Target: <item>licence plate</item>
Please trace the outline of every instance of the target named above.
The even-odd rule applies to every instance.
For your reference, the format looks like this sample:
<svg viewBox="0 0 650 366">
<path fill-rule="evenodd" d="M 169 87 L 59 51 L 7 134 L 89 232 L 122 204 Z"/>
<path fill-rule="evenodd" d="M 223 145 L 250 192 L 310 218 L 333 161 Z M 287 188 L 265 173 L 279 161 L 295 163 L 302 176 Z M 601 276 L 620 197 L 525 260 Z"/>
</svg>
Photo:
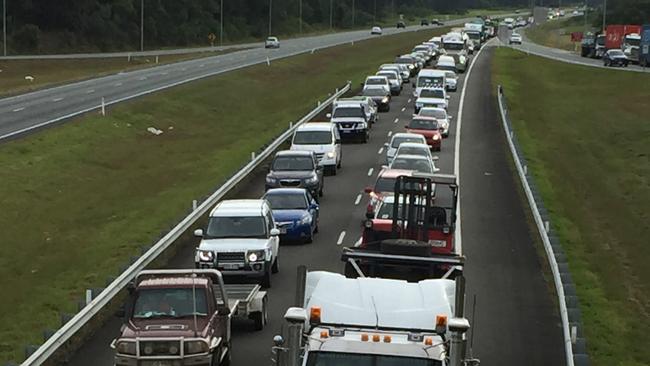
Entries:
<svg viewBox="0 0 650 366">
<path fill-rule="evenodd" d="M 239 264 L 223 264 L 223 268 L 227 270 L 236 270 L 240 268 Z M 163 361 L 166 362 L 168 361 Z M 163 362 L 162 360 L 161 362 Z"/>
<path fill-rule="evenodd" d="M 346 133 L 351 133 L 355 131 L 352 130 L 343 130 L 339 132 Z"/>
</svg>

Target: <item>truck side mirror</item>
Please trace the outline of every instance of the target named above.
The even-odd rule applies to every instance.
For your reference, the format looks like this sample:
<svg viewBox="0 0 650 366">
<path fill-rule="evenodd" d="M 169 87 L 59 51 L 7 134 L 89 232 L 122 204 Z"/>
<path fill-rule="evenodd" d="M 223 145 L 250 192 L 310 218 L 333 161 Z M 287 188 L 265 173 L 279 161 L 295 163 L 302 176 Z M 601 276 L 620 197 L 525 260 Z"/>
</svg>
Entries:
<svg viewBox="0 0 650 366">
<path fill-rule="evenodd" d="M 331 113 L 327 113 L 326 116 L 326 118 L 331 118 L 332 116 L 332 114 Z"/>
<path fill-rule="evenodd" d="M 276 228 L 274 228 L 270 230 L 270 234 L 272 237 L 276 237 L 280 235 L 280 231 Z"/>
<path fill-rule="evenodd" d="M 194 232 L 194 236 L 197 237 L 203 237 L 204 233 L 203 235 L 203 230 L 201 229 L 196 229 Z"/>
</svg>

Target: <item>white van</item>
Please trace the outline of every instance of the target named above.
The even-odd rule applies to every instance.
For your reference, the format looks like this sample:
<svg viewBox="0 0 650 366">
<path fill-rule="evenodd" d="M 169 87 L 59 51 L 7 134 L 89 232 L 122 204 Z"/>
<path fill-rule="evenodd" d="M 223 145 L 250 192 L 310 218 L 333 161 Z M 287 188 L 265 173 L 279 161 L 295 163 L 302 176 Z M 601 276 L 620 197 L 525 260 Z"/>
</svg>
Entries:
<svg viewBox="0 0 650 366">
<path fill-rule="evenodd" d="M 445 71 L 451 71 L 456 72 L 457 70 L 455 59 L 451 56 L 440 56 L 437 62 L 436 67 L 437 70 L 443 72 L 443 74 L 446 74 Z"/>
<path fill-rule="evenodd" d="M 416 81 L 412 84 L 415 89 L 413 94 L 415 98 L 419 97 L 420 92 L 422 88 L 429 87 L 433 87 L 445 89 L 447 88 L 446 77 L 446 72 L 439 70 L 428 69 L 424 69 L 419 72 Z M 446 56 L 440 56 L 441 58 Z"/>
<path fill-rule="evenodd" d="M 298 127 L 294 133 L 292 140 L 291 150 L 306 151 L 310 151 L 314 152 L 318 161 L 319 165 L 323 166 L 326 172 L 336 175 L 337 169 L 341 167 L 342 153 L 340 136 L 337 128 L 335 124 L 330 122 L 314 122 L 304 124 Z"/>
</svg>

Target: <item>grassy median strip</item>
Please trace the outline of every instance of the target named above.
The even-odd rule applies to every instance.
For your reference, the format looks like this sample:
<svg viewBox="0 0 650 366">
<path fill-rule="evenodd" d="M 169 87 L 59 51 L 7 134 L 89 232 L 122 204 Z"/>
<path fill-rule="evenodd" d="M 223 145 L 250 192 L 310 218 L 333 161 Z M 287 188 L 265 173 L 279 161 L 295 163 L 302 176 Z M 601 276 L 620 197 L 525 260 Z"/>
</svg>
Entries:
<svg viewBox="0 0 650 366">
<path fill-rule="evenodd" d="M 494 82 L 504 86 L 516 133 L 529 162 L 529 166 L 552 217 L 552 223 L 559 234 L 568 257 L 572 275 L 577 287 L 589 352 L 595 365 L 646 365 L 650 357 L 650 350 L 647 346 L 647 331 L 650 327 L 650 267 L 646 264 L 650 254 L 648 243 L 650 236 L 650 128 L 647 102 L 650 98 L 650 76 L 611 70 L 604 70 L 561 63 L 502 48 L 497 51 L 494 66 Z"/>
<path fill-rule="evenodd" d="M 209 193 L 249 159 L 251 151 L 256 151 L 307 112 L 348 79 L 357 84 L 367 75 L 376 71 L 376 67 L 433 35 L 432 30 L 390 36 L 324 50 L 229 73 L 142 98 L 110 109 L 106 118 L 93 113 L 61 126 L 15 141 L 0 145 L 0 266 L 0 286 L 3 298 L 0 308 L 0 362 L 22 359 L 24 345 L 41 343 L 41 331 L 46 328 L 59 328 L 59 312 L 74 312 L 85 288 L 103 287 L 107 277 L 116 274 L 131 256 L 139 255 L 142 244 L 150 243 L 189 209 L 193 200 Z M 147 131 L 150 126 L 164 132 L 157 136 Z"/>
<path fill-rule="evenodd" d="M 549 47 L 572 51 L 576 51 L 576 44 L 571 41 L 571 32 L 583 32 L 585 29 L 584 17 L 573 17 L 566 19 L 552 20 L 537 26 L 525 29 L 525 33 L 528 38 L 535 43 Z M 588 20 L 591 22 L 592 18 Z M 590 29 L 590 23 L 588 24 Z"/>
</svg>

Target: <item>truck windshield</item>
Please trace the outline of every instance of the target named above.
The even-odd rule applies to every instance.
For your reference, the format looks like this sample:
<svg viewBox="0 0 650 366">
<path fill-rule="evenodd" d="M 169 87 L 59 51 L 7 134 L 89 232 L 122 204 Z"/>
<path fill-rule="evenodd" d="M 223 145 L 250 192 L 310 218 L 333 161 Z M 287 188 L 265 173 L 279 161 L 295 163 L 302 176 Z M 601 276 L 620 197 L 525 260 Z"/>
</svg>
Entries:
<svg viewBox="0 0 650 366">
<path fill-rule="evenodd" d="M 469 38 L 473 40 L 480 40 L 481 36 L 480 33 L 476 32 L 469 32 L 465 33 L 468 34 Z"/>
<path fill-rule="evenodd" d="M 365 118 L 364 113 L 362 109 L 357 107 L 340 107 L 335 109 L 333 116 L 335 118 L 344 118 L 348 117 L 361 118 Z"/>
<path fill-rule="evenodd" d="M 463 50 L 464 48 L 464 43 L 444 43 L 444 46 L 445 50 Z"/>
<path fill-rule="evenodd" d="M 639 39 L 631 39 L 627 38 L 625 41 L 626 44 L 630 46 L 640 46 L 641 42 L 641 40 Z"/>
<path fill-rule="evenodd" d="M 332 140 L 332 131 L 298 131 L 295 135 L 293 142 L 293 144 L 300 145 L 320 145 L 331 144 Z"/>
<path fill-rule="evenodd" d="M 272 170 L 277 171 L 306 171 L 314 169 L 313 161 L 312 157 L 308 156 L 278 156 L 274 161 L 272 166 Z"/>
<path fill-rule="evenodd" d="M 385 203 L 381 205 L 381 206 L 378 213 L 377 214 L 376 218 L 381 219 L 393 219 L 393 213 L 394 203 Z M 398 218 L 402 219 L 405 215 L 402 214 L 403 204 L 402 203 L 398 208 Z M 419 204 L 417 205 L 418 209 L 423 211 L 424 206 Z"/>
<path fill-rule="evenodd" d="M 200 287 L 190 288 L 160 288 L 144 289 L 138 290 L 134 306 L 133 318 L 138 319 L 145 319 L 163 317 L 171 317 L 175 318 L 196 316 L 207 316 L 208 311 L 207 306 L 205 289 Z M 193 292 L 195 294 L 194 301 L 192 299 Z"/>
<path fill-rule="evenodd" d="M 265 196 L 265 197 L 268 202 L 273 210 L 286 210 L 307 209 L 307 201 L 304 194 L 269 194 Z"/>
<path fill-rule="evenodd" d="M 264 219 L 262 216 L 255 216 L 251 217 L 211 217 L 208 226 L 206 236 L 207 239 L 231 238 L 266 238 L 266 227 Z"/>
<path fill-rule="evenodd" d="M 437 360 L 409 357 L 405 357 L 389 355 L 367 354 L 340 353 L 328 352 L 310 352 L 307 361 L 306 366 L 440 366 L 441 362 Z"/>
</svg>

